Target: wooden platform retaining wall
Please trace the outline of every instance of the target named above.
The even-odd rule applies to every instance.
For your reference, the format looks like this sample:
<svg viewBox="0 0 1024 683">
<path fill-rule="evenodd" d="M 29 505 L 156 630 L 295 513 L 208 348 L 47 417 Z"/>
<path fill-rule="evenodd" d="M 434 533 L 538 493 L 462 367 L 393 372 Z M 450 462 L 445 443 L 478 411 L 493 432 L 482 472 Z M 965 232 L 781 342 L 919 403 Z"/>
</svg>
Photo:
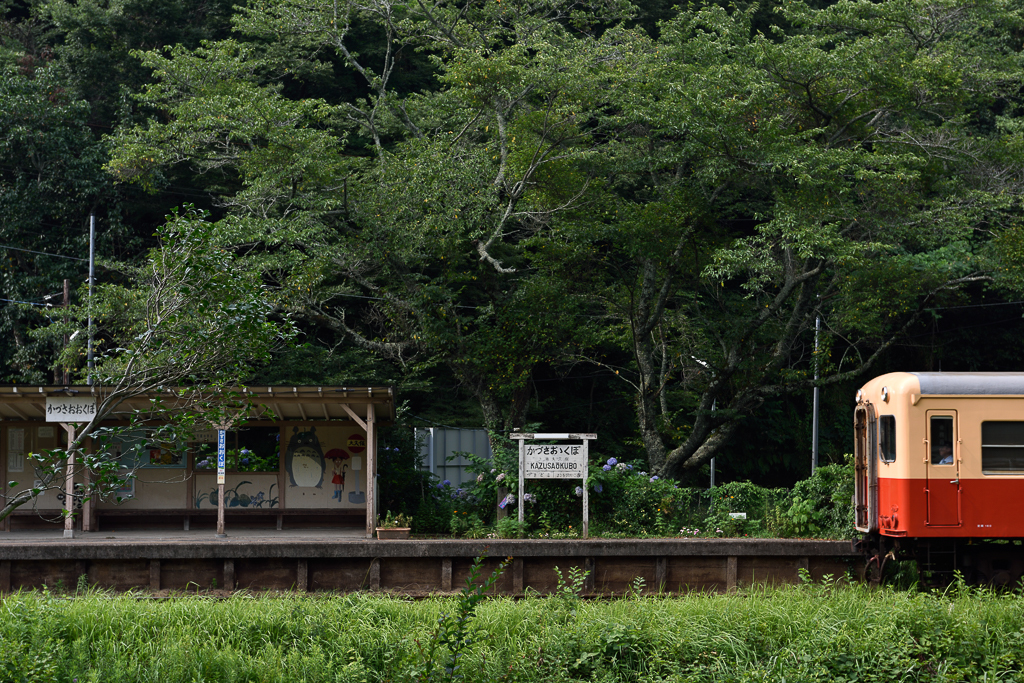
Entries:
<svg viewBox="0 0 1024 683">
<path fill-rule="evenodd" d="M 343 541 L 323 542 L 308 540 L 241 541 L 207 540 L 168 542 L 99 542 L 79 539 L 68 543 L 0 544 L 0 592 L 60 585 L 73 589 L 83 578 L 88 584 L 118 590 L 134 589 L 188 592 L 209 590 L 388 591 L 418 596 L 457 590 L 463 586 L 475 557 L 485 555 L 487 573 L 507 557 L 510 565 L 496 585 L 501 594 L 521 595 L 529 591 L 548 594 L 558 587 L 557 567 L 567 579 L 571 567 L 587 571 L 584 594 L 599 596 L 620 595 L 641 584 L 647 592 L 725 591 L 762 582 L 776 584 L 797 582 L 802 568 L 816 581 L 827 575 L 840 576 L 857 567 L 849 541 L 750 539 L 656 539 L 648 540 Z"/>
</svg>

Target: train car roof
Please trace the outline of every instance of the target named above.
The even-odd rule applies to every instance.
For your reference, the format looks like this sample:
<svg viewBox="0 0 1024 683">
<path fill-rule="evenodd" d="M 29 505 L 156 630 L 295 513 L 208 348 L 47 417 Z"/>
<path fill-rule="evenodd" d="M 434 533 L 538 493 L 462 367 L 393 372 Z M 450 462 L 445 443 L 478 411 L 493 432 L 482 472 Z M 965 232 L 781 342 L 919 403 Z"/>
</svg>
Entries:
<svg viewBox="0 0 1024 683">
<path fill-rule="evenodd" d="M 913 372 L 908 373 L 918 378 L 921 395 L 937 394 L 942 395 L 975 395 L 980 394 L 1003 395 L 1024 395 L 1024 372 Z"/>
</svg>

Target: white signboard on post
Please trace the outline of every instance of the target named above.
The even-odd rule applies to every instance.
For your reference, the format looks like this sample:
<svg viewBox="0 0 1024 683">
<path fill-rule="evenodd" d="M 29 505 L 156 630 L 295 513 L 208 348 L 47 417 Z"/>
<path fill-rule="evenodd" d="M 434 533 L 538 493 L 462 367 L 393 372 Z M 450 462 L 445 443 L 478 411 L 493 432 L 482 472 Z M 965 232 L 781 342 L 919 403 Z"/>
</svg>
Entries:
<svg viewBox="0 0 1024 683">
<path fill-rule="evenodd" d="M 58 397 L 46 397 L 46 422 L 73 423 L 87 422 L 96 415 L 96 401 L 94 397 Z"/>
<path fill-rule="evenodd" d="M 596 434 L 584 433 L 511 433 L 508 438 L 519 441 L 519 467 L 518 518 L 520 522 L 524 521 L 525 479 L 582 479 L 583 517 L 583 538 L 587 539 L 589 530 L 589 501 L 587 485 L 588 467 L 588 445 L 590 440 L 596 440 Z M 583 444 L 526 444 L 533 440 L 548 441 L 581 440 Z"/>
<path fill-rule="evenodd" d="M 537 445 L 531 444 L 525 446 L 525 470 L 524 475 L 526 479 L 581 479 L 586 478 L 586 470 L 585 447 L 581 445 Z"/>
<path fill-rule="evenodd" d="M 217 484 L 221 485 L 225 483 L 226 458 L 226 430 L 218 430 L 218 434 L 217 441 L 218 445 L 217 466 Z"/>
</svg>

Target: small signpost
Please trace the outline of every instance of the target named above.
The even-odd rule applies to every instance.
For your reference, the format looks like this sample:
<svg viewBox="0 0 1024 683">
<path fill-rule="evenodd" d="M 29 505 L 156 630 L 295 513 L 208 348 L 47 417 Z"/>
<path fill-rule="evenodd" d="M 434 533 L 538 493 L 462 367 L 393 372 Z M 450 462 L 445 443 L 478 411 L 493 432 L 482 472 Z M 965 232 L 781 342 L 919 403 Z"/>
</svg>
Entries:
<svg viewBox="0 0 1024 683">
<path fill-rule="evenodd" d="M 218 428 L 217 443 L 218 447 L 217 458 L 218 511 L 216 537 L 221 538 L 226 537 L 224 521 L 224 494 L 226 462 L 226 429 Z"/>
<path fill-rule="evenodd" d="M 588 538 L 589 522 L 589 501 L 587 485 L 588 467 L 588 445 L 590 440 L 596 440 L 596 434 L 552 433 L 510 433 L 509 438 L 519 441 L 519 461 L 518 518 L 520 522 L 524 521 L 524 513 L 525 479 L 582 479 L 583 515 L 583 539 Z M 582 441 L 582 444 L 527 444 L 527 441 L 577 441 Z"/>
</svg>

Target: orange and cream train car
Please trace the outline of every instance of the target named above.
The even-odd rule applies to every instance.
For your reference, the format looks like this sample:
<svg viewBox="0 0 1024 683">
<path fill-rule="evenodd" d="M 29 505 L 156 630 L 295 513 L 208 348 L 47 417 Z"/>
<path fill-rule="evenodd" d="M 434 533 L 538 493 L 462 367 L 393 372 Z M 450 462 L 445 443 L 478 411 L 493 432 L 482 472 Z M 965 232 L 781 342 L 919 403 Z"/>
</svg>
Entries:
<svg viewBox="0 0 1024 683">
<path fill-rule="evenodd" d="M 971 582 L 1001 584 L 1020 581 L 1024 567 L 1024 373 L 964 373 L 902 372 L 883 375 L 868 382 L 858 392 L 855 413 L 855 526 L 865 535 L 859 543 L 868 556 L 867 573 L 878 578 L 887 559 L 895 557 L 916 558 L 923 577 L 936 582 L 949 581 L 957 571 Z"/>
</svg>

